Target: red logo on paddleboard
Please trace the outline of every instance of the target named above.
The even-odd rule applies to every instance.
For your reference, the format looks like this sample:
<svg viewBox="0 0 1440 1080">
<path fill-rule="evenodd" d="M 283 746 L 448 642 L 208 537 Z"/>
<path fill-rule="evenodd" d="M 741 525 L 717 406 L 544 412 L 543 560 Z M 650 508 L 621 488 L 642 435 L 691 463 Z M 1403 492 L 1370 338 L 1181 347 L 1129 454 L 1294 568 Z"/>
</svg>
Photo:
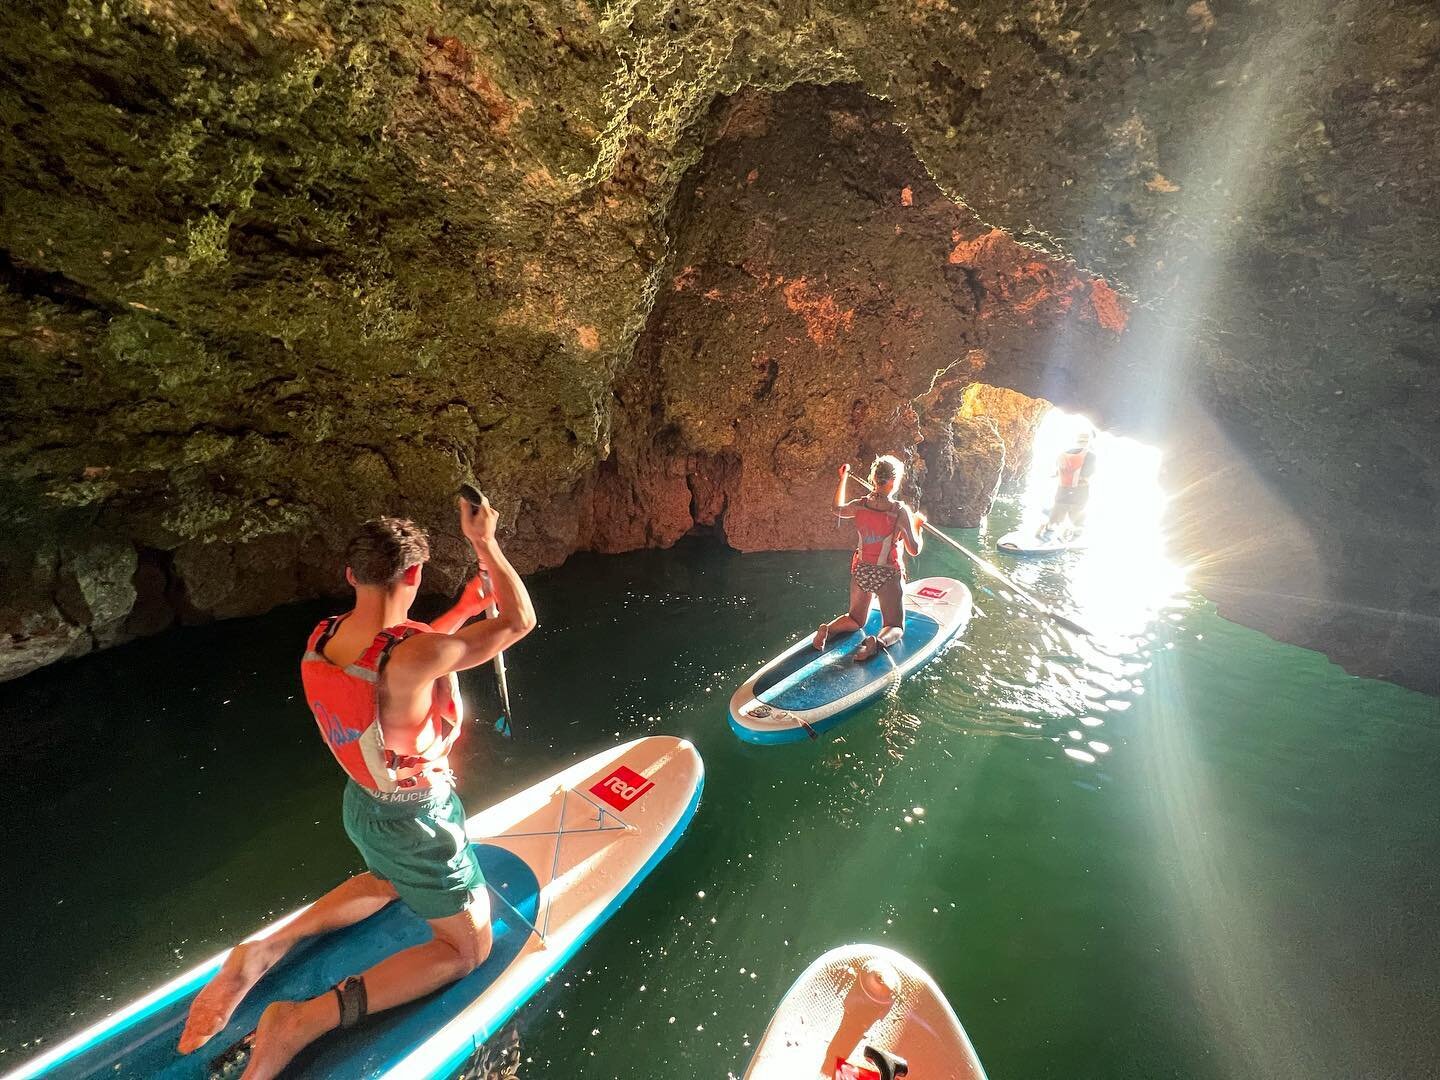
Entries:
<svg viewBox="0 0 1440 1080">
<path fill-rule="evenodd" d="M 615 809 L 620 810 L 626 809 L 639 799 L 655 785 L 624 765 L 619 765 L 607 776 L 588 790 Z"/>
<path fill-rule="evenodd" d="M 948 589 L 942 589 L 932 586 L 927 586 L 917 591 L 919 596 L 934 599 L 940 599 L 948 595 Z"/>
<path fill-rule="evenodd" d="M 863 1066 L 859 1066 L 848 1063 L 844 1058 L 837 1058 L 833 1074 L 834 1080 L 880 1080 L 880 1072 Z"/>
</svg>

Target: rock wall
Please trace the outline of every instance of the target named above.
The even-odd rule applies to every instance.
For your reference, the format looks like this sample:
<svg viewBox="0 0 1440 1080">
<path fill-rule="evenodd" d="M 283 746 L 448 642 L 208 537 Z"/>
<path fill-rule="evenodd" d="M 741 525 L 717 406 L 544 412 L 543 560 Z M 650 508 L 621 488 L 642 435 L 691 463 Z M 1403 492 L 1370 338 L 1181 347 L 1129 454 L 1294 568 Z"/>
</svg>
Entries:
<svg viewBox="0 0 1440 1080">
<path fill-rule="evenodd" d="M 667 226 L 676 240 L 669 279 L 662 287 L 633 365 L 619 379 L 614 451 L 602 484 L 607 507 L 618 484 L 631 519 L 646 526 L 603 538 L 602 549 L 672 542 L 691 527 L 692 476 L 707 469 L 723 502 L 723 536 L 741 550 L 851 546 L 854 537 L 827 513 L 841 461 L 863 467 L 876 453 L 895 452 L 910 462 L 906 490 L 947 524 L 974 525 L 987 512 L 999 479 L 1005 446 L 983 421 L 957 417 L 964 391 L 999 358 L 1043 352 L 1059 337 L 1098 368 L 1119 348 L 1128 305 L 1102 280 L 1018 244 L 942 194 L 906 142 L 889 106 L 852 87 L 798 87 L 780 95 L 743 93 L 721 104 L 707 121 L 708 149 L 683 183 Z"/>
<path fill-rule="evenodd" d="M 975 382 L 964 390 L 957 418 L 986 421 L 998 435 L 1005 450 L 1001 482 L 1012 484 L 1022 482 L 1028 470 L 1035 431 L 1052 405 L 1042 399 L 1031 398 L 1006 388 Z"/>
<path fill-rule="evenodd" d="M 1259 507 L 1286 521 L 1286 540 L 1220 559 L 1224 609 L 1367 671 L 1435 687 L 1440 606 L 1436 561 L 1440 344 L 1440 173 L 1431 166 L 1440 131 L 1440 25 L 1428 0 L 1369 5 L 1303 0 L 1265 4 L 848 3 L 690 2 L 446 7 L 429 0 L 216 5 L 200 0 L 39 0 L 0 9 L 0 504 L 12 530 L 0 558 L 0 677 L 182 619 L 238 615 L 336 587 L 336 549 L 354 521 L 381 510 L 441 521 L 457 479 L 473 473 L 496 496 L 522 567 L 556 563 L 572 550 L 667 542 L 689 521 L 718 523 L 739 547 L 828 542 L 828 526 L 796 525 L 832 459 L 880 444 L 922 446 L 933 373 L 1009 386 L 1165 444 L 1207 503 L 1194 508 L 1193 550 L 1215 566 L 1213 534 L 1234 535 Z M 843 81 L 891 102 L 888 115 L 842 102 L 821 127 L 792 131 L 794 156 L 816 155 L 818 187 L 849 184 L 897 234 L 889 249 L 866 240 L 863 273 L 828 224 L 754 162 L 719 186 L 682 180 L 705 148 L 742 157 L 765 141 L 773 90 Z M 686 310 L 718 334 L 760 326 L 766 352 L 685 356 Z M 695 213 L 697 190 L 760 218 L 726 257 L 718 218 Z M 860 145 L 894 120 L 909 147 L 892 166 Z M 1119 328 L 1123 292 L 1142 300 L 1117 348 L 1098 346 Z M 454 571 L 461 546 L 440 540 L 440 569 Z M 827 262 L 806 260 L 811 227 Z"/>
<path fill-rule="evenodd" d="M 926 463 L 927 497 L 924 508 L 935 524 L 951 527 L 972 528 L 979 526 L 989 511 L 1002 483 L 1007 464 L 1007 447 L 996 426 L 988 421 L 957 416 L 927 433 L 923 448 Z"/>
</svg>

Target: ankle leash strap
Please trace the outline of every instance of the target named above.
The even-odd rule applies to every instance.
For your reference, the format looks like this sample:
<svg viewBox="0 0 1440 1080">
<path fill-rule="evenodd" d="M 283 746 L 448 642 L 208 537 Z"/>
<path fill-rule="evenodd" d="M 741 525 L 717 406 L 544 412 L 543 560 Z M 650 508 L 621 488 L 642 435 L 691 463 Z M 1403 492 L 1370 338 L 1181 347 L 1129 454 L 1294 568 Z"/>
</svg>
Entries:
<svg viewBox="0 0 1440 1080">
<path fill-rule="evenodd" d="M 346 1029 L 355 1026 L 368 1014 L 368 998 L 363 976 L 349 976 L 333 988 L 336 995 L 339 1008 L 339 1028 Z"/>
</svg>

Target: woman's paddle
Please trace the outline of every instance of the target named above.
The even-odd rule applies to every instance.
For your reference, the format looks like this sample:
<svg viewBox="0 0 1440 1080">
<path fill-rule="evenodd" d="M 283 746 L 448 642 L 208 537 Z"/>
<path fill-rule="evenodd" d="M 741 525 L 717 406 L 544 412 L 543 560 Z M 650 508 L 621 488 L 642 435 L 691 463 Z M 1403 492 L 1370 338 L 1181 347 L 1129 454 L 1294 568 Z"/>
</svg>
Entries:
<svg viewBox="0 0 1440 1080">
<path fill-rule="evenodd" d="M 495 722 L 495 729 L 502 735 L 508 737 L 513 734 L 511 719 L 511 707 L 508 690 L 508 682 L 503 649 L 493 658 L 493 664 L 502 712 Z M 478 509 L 484 496 L 477 488 L 468 483 L 462 483 L 460 490 L 460 495 Z M 488 595 L 493 595 L 490 580 L 482 565 L 480 572 L 484 592 Z M 484 613 L 486 618 L 495 618 L 498 614 L 498 606 L 492 602 Z"/>
<path fill-rule="evenodd" d="M 1087 636 L 1091 633 L 1074 621 L 1047 607 L 1043 603 L 1019 586 L 999 569 L 926 521 L 922 526 L 936 537 L 966 556 L 983 571 L 998 579 L 1042 614 L 1069 630 Z M 861 485 L 865 490 L 873 493 L 873 487 L 861 477 L 850 473 L 847 477 Z"/>
</svg>

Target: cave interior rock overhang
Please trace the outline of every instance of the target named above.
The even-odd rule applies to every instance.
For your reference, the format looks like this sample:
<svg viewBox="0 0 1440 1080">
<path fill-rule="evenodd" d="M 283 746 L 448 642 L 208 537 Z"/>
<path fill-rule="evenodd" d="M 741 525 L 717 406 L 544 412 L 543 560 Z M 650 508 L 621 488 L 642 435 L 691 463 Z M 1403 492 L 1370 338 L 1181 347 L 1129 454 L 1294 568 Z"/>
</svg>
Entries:
<svg viewBox="0 0 1440 1080">
<path fill-rule="evenodd" d="M 88 117 L 92 143 L 114 157 L 91 190 L 94 215 L 21 243 L 27 223 L 51 221 L 73 192 L 36 182 L 7 229 L 7 304 L 20 294 L 61 314 L 18 335 L 48 373 L 10 398 L 84 418 L 114 392 L 101 433 L 126 445 L 58 446 L 24 432 L 22 478 L 44 477 L 42 498 L 17 500 L 17 521 L 120 542 L 89 549 L 68 535 L 15 574 L 77 634 L 56 656 L 134 631 L 135 579 L 205 616 L 238 614 L 334 587 L 316 520 L 340 511 L 435 510 L 448 483 L 423 480 L 444 451 L 475 465 L 509 459 L 515 548 L 529 565 L 550 565 L 577 548 L 663 543 L 676 522 L 719 512 L 738 547 L 764 542 L 728 528 L 789 491 L 762 486 L 712 434 L 683 439 L 683 424 L 664 427 L 647 492 L 603 478 L 623 465 L 607 388 L 645 370 L 646 348 L 674 295 L 661 216 L 705 151 L 745 135 L 749 114 L 728 107 L 797 82 L 856 78 L 891 101 L 923 177 L 983 209 L 993 248 L 1018 240 L 1106 272 L 1151 304 L 1133 311 L 1129 340 L 1152 343 L 1095 370 L 1086 362 L 1035 370 L 1043 349 L 988 346 L 989 377 L 1091 412 L 1117 430 L 1170 433 L 1179 488 L 1218 535 L 1252 536 L 1255 520 L 1298 521 L 1295 537 L 1226 547 L 1242 617 L 1376 673 L 1422 682 L 1437 593 L 1419 539 L 1434 522 L 1435 460 L 1422 449 L 1434 417 L 1434 315 L 1412 301 L 1436 262 L 1412 220 L 1434 178 L 1369 150 L 1376 130 L 1393 146 L 1426 145 L 1424 50 L 1435 43 L 1401 5 L 1377 12 L 1337 48 L 1345 63 L 1297 46 L 1258 81 L 1232 78 L 1252 51 L 1307 25 L 1290 3 L 1267 15 L 1202 6 L 1143 14 L 1144 34 L 1113 37 L 1085 20 L 1125 24 L 1132 8 L 1087 12 L 1077 28 L 1001 19 L 933 60 L 923 40 L 890 72 L 870 70 L 864 49 L 826 53 L 826 61 L 701 71 L 652 63 L 694 47 L 707 24 L 683 13 L 660 31 L 665 46 L 631 70 L 635 91 L 587 165 L 581 125 L 545 114 L 546 165 L 521 172 L 504 142 L 532 115 L 509 70 L 486 63 L 483 26 L 456 13 L 452 33 L 405 24 L 408 12 L 359 9 L 340 37 L 394 39 L 391 63 L 269 82 L 314 27 L 305 20 L 232 54 L 233 26 L 181 26 L 183 11 L 164 35 L 133 36 L 140 17 L 123 5 L 74 23 L 66 80 L 34 79 L 52 117 Z M 361 237 L 384 236 L 320 295 L 325 331 L 286 288 L 314 265 L 345 264 L 347 237 L 312 210 L 349 201 Z M 373 439 L 305 389 L 292 354 L 320 373 L 337 360 L 329 338 L 352 346 L 345 376 L 377 391 L 345 402 L 387 436 Z M 803 275 L 780 284 L 785 310 L 823 338 L 845 312 Z M 340 170 L 314 171 L 329 125 L 347 137 L 378 119 L 390 134 Z M 1289 91 L 1279 139 L 1247 139 L 1243 122 L 1298 63 L 1310 69 Z M 1244 156 L 1275 178 L 1243 222 L 1244 191 L 1205 181 Z M 1165 304 L 1199 267 L 1222 270 L 1204 308 L 1228 314 L 1223 325 Z M 765 463 L 796 474 L 834 449 L 796 431 Z M 607 50 L 586 39 L 615 30 L 581 20 L 558 38 L 605 79 Z M 477 173 L 447 164 L 456 152 L 501 161 L 506 197 L 494 210 Z M 1315 432 L 1340 390 L 1354 410 L 1383 410 L 1387 423 Z M 146 178 L 153 159 L 161 166 L 151 221 L 123 189 L 126 175 Z M 474 295 L 479 304 L 444 306 L 422 342 L 415 311 L 426 287 L 435 298 Z M 379 495 L 373 508 L 326 484 L 341 460 Z M 168 111 L 180 117 L 160 155 L 123 125 L 127 109 L 162 134 Z M 1273 563 L 1330 528 L 1319 572 Z M 223 319 L 225 286 L 271 334 L 239 333 Z M 80 179 L 94 164 L 57 142 L 37 157 Z M 98 318 L 108 325 L 100 363 L 66 349 Z M 165 51 L 179 39 L 205 88 L 197 97 Z M 456 361 L 479 340 L 491 362 L 483 380 Z M 485 249 L 484 275 L 459 273 L 466 238 Z M 158 229 L 178 206 L 182 252 L 166 252 Z M 130 47 L 149 49 L 146 80 L 120 69 Z M 1165 341 L 1201 356 L 1178 381 Z M 65 135 L 59 123 L 9 130 L 34 141 Z M 940 259 L 974 292 L 967 254 Z M 522 220 L 560 221 L 561 248 Z M 612 528 L 641 507 L 666 509 L 635 528 Z M 759 373 L 772 391 L 789 376 L 777 363 Z M 547 292 L 533 280 L 546 273 L 577 288 Z M 1382 85 L 1366 73 L 1389 63 L 1402 74 Z M 64 385 L 97 377 L 85 401 Z M 263 428 L 234 420 L 266 405 Z M 409 398 L 413 417 L 394 415 L 395 392 Z M 796 142 L 836 134 L 828 120 Z M 253 572 L 280 566 L 257 591 Z"/>
</svg>

